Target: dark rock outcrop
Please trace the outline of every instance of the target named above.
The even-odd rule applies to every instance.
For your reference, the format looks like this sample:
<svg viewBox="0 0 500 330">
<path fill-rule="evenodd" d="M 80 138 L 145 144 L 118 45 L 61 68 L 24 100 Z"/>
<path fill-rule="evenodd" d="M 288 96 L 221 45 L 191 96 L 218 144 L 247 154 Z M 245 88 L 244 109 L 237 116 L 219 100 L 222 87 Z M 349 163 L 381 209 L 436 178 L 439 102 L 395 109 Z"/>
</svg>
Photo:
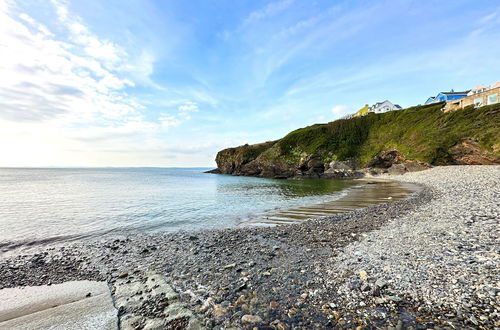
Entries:
<svg viewBox="0 0 500 330">
<path fill-rule="evenodd" d="M 402 163 L 405 159 L 404 155 L 394 148 L 389 150 L 384 150 L 380 152 L 368 163 L 368 167 L 379 168 L 390 168 L 394 164 L 398 164 Z"/>
<path fill-rule="evenodd" d="M 403 174 L 407 172 L 412 172 L 424 170 L 432 167 L 432 166 L 424 162 L 413 160 L 407 160 L 403 154 L 396 149 L 392 148 L 394 149 L 384 150 L 378 153 L 368 164 L 368 168 L 364 169 L 364 173 L 369 173 L 373 175 L 377 175 L 386 173 L 392 175 L 399 175 Z"/>
<path fill-rule="evenodd" d="M 450 156 L 457 164 L 462 165 L 491 165 L 500 164 L 500 158 L 489 155 L 488 153 L 481 149 L 479 143 L 475 141 L 469 140 L 463 140 L 451 148 Z"/>
<path fill-rule="evenodd" d="M 268 142 L 252 145 L 245 144 L 245 145 L 238 147 L 225 149 L 219 152 L 216 157 L 216 161 L 218 169 L 222 174 L 245 175 L 258 175 L 259 173 L 258 168 L 254 166 L 245 166 L 253 161 L 264 151 L 273 145 L 275 141 Z M 248 170 L 250 173 L 246 174 Z"/>
</svg>

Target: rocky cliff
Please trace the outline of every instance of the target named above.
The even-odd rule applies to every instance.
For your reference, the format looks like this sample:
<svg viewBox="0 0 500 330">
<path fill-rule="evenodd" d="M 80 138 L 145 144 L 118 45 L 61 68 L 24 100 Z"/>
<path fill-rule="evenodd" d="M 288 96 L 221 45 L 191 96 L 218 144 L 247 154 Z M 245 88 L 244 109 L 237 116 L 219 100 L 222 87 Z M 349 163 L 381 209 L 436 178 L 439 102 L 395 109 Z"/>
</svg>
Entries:
<svg viewBox="0 0 500 330">
<path fill-rule="evenodd" d="M 443 103 L 426 106 L 420 106 L 382 114 L 368 114 L 367 116 L 314 125 L 293 131 L 280 140 L 225 149 L 219 152 L 216 157 L 217 168 L 216 173 L 277 178 L 332 178 L 357 177 L 367 172 L 376 173 L 400 173 L 424 169 L 434 165 L 469 164 L 500 164 L 500 104 L 478 108 L 470 107 L 450 113 L 442 113 Z"/>
</svg>

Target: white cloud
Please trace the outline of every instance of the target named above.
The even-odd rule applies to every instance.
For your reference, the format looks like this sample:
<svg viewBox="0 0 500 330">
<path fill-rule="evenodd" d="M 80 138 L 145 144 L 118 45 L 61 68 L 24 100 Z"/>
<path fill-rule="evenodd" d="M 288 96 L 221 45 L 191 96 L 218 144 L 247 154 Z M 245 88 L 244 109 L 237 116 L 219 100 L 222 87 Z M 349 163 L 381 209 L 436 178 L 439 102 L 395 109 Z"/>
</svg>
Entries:
<svg viewBox="0 0 500 330">
<path fill-rule="evenodd" d="M 177 116 L 165 114 L 162 114 L 159 118 L 159 120 L 161 123 L 162 128 L 169 129 L 167 128 L 179 126 L 182 122 Z"/>
<path fill-rule="evenodd" d="M 175 114 L 162 113 L 159 118 L 160 123 L 162 128 L 167 129 L 181 125 L 185 121 L 191 120 L 191 116 L 190 113 L 197 112 L 199 111 L 199 107 L 195 102 L 189 101 L 183 101 L 177 108 L 177 113 Z"/>
<path fill-rule="evenodd" d="M 179 111 L 184 112 L 197 112 L 199 109 L 198 105 L 194 102 L 188 101 L 178 107 Z"/>
<path fill-rule="evenodd" d="M 81 19 L 70 12 L 64 2 L 53 0 L 54 7 L 47 6 L 54 11 L 60 27 L 68 33 L 68 38 L 55 34 L 25 12 L 16 12 L 18 7 L 0 1 L 0 109 L 0 148 L 10 155 L 9 159 L 2 159 L 0 166 L 69 165 L 93 164 L 108 165 L 100 162 L 99 150 L 124 150 L 128 148 L 151 148 L 160 146 L 162 142 L 155 134 L 166 125 L 166 121 L 152 122 L 144 119 L 144 106 L 127 93 L 127 89 L 136 85 L 132 70 L 145 71 L 145 76 L 152 73 L 151 59 L 141 68 L 134 67 L 134 63 L 145 63 L 141 60 L 130 59 L 128 54 L 118 45 L 94 35 Z M 135 155 L 131 154 L 116 162 L 132 159 Z"/>
<path fill-rule="evenodd" d="M 346 113 L 349 111 L 349 107 L 348 107 L 345 105 L 334 105 L 331 110 L 334 115 L 338 115 Z"/>
</svg>

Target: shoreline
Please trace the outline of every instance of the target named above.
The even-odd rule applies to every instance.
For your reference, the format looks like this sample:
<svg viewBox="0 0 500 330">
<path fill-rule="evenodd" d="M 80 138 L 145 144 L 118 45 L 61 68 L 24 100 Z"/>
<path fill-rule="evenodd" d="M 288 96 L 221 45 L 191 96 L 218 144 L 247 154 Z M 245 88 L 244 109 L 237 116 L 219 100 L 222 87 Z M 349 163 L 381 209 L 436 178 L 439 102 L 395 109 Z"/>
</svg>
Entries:
<svg viewBox="0 0 500 330">
<path fill-rule="evenodd" d="M 234 225 L 220 228 L 190 229 L 178 229 L 162 231 L 153 231 L 125 228 L 121 229 L 95 230 L 87 233 L 73 234 L 64 234 L 57 236 L 27 240 L 0 241 L 0 260 L 13 257 L 17 255 L 32 254 L 51 248 L 56 248 L 78 242 L 107 238 L 117 236 L 130 236 L 146 234 L 184 232 L 196 232 L 210 230 L 219 230 L 235 228 L 245 228 L 249 226 L 269 226 L 298 223 L 315 218 L 348 212 L 371 205 L 404 198 L 420 189 L 417 185 L 399 182 L 390 179 L 375 177 L 351 179 L 354 185 L 329 194 L 314 196 L 323 200 L 312 202 L 305 202 L 292 206 L 275 208 L 257 212 L 250 216 L 237 217 L 242 219 Z M 272 217 L 278 216 L 276 222 Z M 304 199 L 314 195 L 306 195 Z M 328 182 L 332 179 L 322 179 Z M 373 184 L 377 184 L 376 188 Z"/>
<path fill-rule="evenodd" d="M 232 326 L 246 328 L 269 326 L 276 329 L 301 328 L 389 327 L 422 328 L 453 325 L 466 328 L 491 327 L 498 321 L 498 308 L 492 301 L 499 293 L 489 287 L 498 280 L 494 267 L 498 267 L 498 255 L 482 253 L 482 259 L 471 264 L 459 258 L 467 250 L 449 248 L 459 240 L 465 247 L 469 236 L 453 233 L 470 220 L 461 205 L 470 203 L 469 212 L 486 217 L 486 224 L 476 219 L 470 226 L 479 239 L 478 251 L 493 251 L 498 242 L 491 241 L 491 226 L 498 225 L 498 211 L 492 211 L 492 198 L 498 197 L 500 166 L 462 166 L 436 168 L 389 178 L 399 181 L 410 181 L 424 186 L 423 190 L 399 201 L 371 206 L 350 212 L 291 225 L 274 227 L 253 227 L 168 234 L 146 234 L 76 243 L 30 256 L 18 256 L 0 261 L 1 287 L 36 285 L 86 279 L 114 283 L 120 274 L 127 274 L 131 281 L 142 279 L 147 272 L 154 271 L 162 275 L 202 324 L 208 328 Z M 473 299 L 475 306 L 468 306 L 469 282 L 483 279 L 480 295 Z M 446 239 L 437 237 L 438 249 L 425 233 L 434 231 L 445 232 Z M 447 273 L 454 274 L 459 268 L 463 276 L 454 283 L 455 277 L 442 284 Z M 162 317 L 159 312 L 142 315 L 148 318 Z M 444 288 L 451 290 L 444 296 L 437 294 Z M 454 205 L 458 193 L 461 197 L 460 205 Z M 439 255 L 441 263 L 433 261 Z M 441 219 L 433 219 L 434 213 Z M 477 189 L 488 189 L 483 193 Z"/>
</svg>

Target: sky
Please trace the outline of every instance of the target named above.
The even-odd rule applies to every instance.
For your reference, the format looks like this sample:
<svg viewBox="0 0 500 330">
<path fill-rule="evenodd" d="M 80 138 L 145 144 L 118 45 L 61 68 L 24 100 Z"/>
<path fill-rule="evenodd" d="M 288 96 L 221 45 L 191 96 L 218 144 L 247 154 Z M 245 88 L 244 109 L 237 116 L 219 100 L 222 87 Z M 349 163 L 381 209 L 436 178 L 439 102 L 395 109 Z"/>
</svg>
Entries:
<svg viewBox="0 0 500 330">
<path fill-rule="evenodd" d="M 316 123 L 329 122 L 354 112 L 365 105 L 388 99 L 404 107 L 420 104 L 440 91 L 465 90 L 479 84 L 488 85 L 500 80 L 500 3 L 496 0 L 394 0 L 390 1 L 326 0 L 192 0 L 188 1 L 150 0 L 0 0 L 0 167 L 77 166 L 115 166 L 212 167 L 217 150 L 247 143 L 255 143 L 278 139 L 295 129 Z"/>
</svg>

